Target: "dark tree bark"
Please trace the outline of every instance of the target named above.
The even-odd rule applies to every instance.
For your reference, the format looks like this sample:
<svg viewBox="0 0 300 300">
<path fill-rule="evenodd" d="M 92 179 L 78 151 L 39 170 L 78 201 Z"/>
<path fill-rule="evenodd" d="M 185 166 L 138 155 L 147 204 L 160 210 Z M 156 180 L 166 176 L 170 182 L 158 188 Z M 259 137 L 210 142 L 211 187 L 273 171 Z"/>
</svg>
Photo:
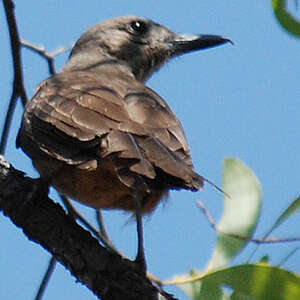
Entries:
<svg viewBox="0 0 300 300">
<path fill-rule="evenodd" d="M 39 179 L 33 179 L 28 177 L 22 172 L 15 169 L 1 156 L 0 159 L 0 210 L 17 226 L 21 228 L 26 236 L 31 240 L 39 244 L 53 255 L 62 264 L 67 268 L 76 279 L 85 285 L 96 295 L 103 300 L 126 299 L 175 299 L 170 295 L 152 285 L 135 263 L 116 254 L 112 253 L 100 245 L 98 241 L 87 231 L 78 225 L 73 218 L 66 214 L 62 207 L 47 197 L 48 191 L 48 187 L 46 183 Z"/>
</svg>

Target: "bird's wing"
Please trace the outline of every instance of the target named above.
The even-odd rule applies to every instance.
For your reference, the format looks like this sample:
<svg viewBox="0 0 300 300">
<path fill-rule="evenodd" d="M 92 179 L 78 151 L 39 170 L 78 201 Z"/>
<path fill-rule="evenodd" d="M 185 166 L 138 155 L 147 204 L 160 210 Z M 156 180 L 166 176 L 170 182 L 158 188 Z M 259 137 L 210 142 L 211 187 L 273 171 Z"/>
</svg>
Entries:
<svg viewBox="0 0 300 300">
<path fill-rule="evenodd" d="M 172 181 L 174 186 L 192 189 L 198 189 L 202 184 L 202 178 L 194 172 L 190 157 L 188 145 L 181 124 L 162 98 L 150 89 L 138 82 L 134 82 L 120 78 L 107 79 L 96 78 L 92 75 L 73 72 L 54 76 L 43 83 L 27 106 L 24 115 L 22 127 L 18 139 L 21 146 L 29 156 L 36 157 L 46 155 L 71 165 L 88 165 L 87 162 L 97 160 L 101 162 L 101 158 L 113 156 L 121 174 L 127 168 L 132 172 L 144 176 L 150 180 L 156 178 L 159 172 L 165 174 Z"/>
</svg>

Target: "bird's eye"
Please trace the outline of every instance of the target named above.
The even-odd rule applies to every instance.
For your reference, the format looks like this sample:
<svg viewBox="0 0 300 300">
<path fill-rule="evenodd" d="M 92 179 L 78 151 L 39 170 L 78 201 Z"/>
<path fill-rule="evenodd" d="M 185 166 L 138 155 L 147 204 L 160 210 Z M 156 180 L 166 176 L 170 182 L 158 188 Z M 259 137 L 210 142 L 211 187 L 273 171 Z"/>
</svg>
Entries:
<svg viewBox="0 0 300 300">
<path fill-rule="evenodd" d="M 130 23 L 130 26 L 132 30 L 135 34 L 144 34 L 148 31 L 148 27 L 146 23 L 142 21 L 138 20 L 140 21 L 134 21 Z"/>
</svg>

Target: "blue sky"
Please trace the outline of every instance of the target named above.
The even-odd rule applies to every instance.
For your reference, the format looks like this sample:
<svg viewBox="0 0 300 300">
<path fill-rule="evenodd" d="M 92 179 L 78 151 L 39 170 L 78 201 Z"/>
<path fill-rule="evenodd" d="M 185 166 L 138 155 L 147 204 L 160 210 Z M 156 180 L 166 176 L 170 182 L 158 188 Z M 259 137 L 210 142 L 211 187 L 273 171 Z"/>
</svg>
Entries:
<svg viewBox="0 0 300 300">
<path fill-rule="evenodd" d="M 69 46 L 91 25 L 108 18 L 123 15 L 133 14 L 150 18 L 178 32 L 222 34 L 231 38 L 235 44 L 186 55 L 172 61 L 146 83 L 166 100 L 182 122 L 188 138 L 195 167 L 199 173 L 220 185 L 224 157 L 237 157 L 244 161 L 257 175 L 262 185 L 264 196 L 262 213 L 256 233 L 257 237 L 262 236 L 286 206 L 300 194 L 300 154 L 299 150 L 300 142 L 299 120 L 300 94 L 299 74 L 300 62 L 300 41 L 286 34 L 277 23 L 273 16 L 270 1 L 240 1 L 236 0 L 184 1 L 110 1 L 108 6 L 105 1 L 54 1 L 16 1 L 16 12 L 21 38 L 43 46 L 50 51 L 62 45 Z M 149 271 L 163 279 L 187 272 L 192 268 L 203 269 L 210 258 L 214 245 L 216 236 L 196 205 L 197 200 L 202 200 L 217 221 L 222 211 L 222 195 L 207 184 L 202 192 L 195 193 L 180 191 L 172 192 L 166 204 L 160 206 L 152 216 L 145 220 L 145 244 Z M 49 254 L 26 238 L 7 218 L 0 215 L 0 246 L 0 299 L 32 299 L 50 258 Z M 108 212 L 104 214 L 108 229 L 115 244 L 130 257 L 134 257 L 136 246 L 135 223 L 128 222 L 129 216 L 121 212 Z M 44 299 L 61 299 L 68 295 L 69 299 L 97 299 L 89 291 L 75 280 L 62 266 L 58 265 Z M 0 127 L 2 127 L 9 97 L 12 78 L 12 68 L 3 9 L 0 13 L 1 33 L 1 54 L 0 93 L 2 104 L 0 108 Z M 48 75 L 45 61 L 25 49 L 23 57 L 27 93 L 32 96 L 34 87 Z M 15 149 L 14 142 L 20 122 L 21 105 L 18 105 L 11 132 L 6 157 L 14 166 L 33 176 L 37 176 L 28 158 L 19 150 Z M 269 252 L 272 264 L 276 264 L 298 245 L 294 244 L 276 244 L 260 247 L 255 259 Z M 273 234 L 277 236 L 286 237 L 299 236 L 299 213 Z M 286 264 L 286 268 L 299 272 L 300 253 L 296 253 Z M 94 211 L 81 205 L 76 205 L 85 216 L 93 222 Z M 240 263 L 249 257 L 253 245 L 233 262 Z M 56 66 L 58 71 L 66 61 L 67 54 L 58 57 Z M 172 287 L 167 287 L 167 291 L 174 293 L 181 299 L 185 299 L 182 292 Z M 51 195 L 55 200 L 57 194 L 52 190 Z"/>
</svg>

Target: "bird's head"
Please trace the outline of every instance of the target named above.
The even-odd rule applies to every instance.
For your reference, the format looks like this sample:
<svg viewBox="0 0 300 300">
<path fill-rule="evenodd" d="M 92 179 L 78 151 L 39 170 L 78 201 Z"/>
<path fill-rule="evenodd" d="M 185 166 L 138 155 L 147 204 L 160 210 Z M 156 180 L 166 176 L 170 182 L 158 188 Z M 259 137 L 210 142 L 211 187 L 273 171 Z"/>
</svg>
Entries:
<svg viewBox="0 0 300 300">
<path fill-rule="evenodd" d="M 220 45 L 231 41 L 227 38 L 221 36 L 211 35 L 176 34 L 165 27 L 145 18 L 133 16 L 127 16 L 107 20 L 97 24 L 88 29 L 78 40 L 72 50 L 69 60 L 64 69 L 65 70 L 96 70 L 107 64 L 115 64 L 127 71 L 137 79 L 143 82 L 155 71 L 171 58 L 180 55 L 190 52 Z"/>
</svg>

